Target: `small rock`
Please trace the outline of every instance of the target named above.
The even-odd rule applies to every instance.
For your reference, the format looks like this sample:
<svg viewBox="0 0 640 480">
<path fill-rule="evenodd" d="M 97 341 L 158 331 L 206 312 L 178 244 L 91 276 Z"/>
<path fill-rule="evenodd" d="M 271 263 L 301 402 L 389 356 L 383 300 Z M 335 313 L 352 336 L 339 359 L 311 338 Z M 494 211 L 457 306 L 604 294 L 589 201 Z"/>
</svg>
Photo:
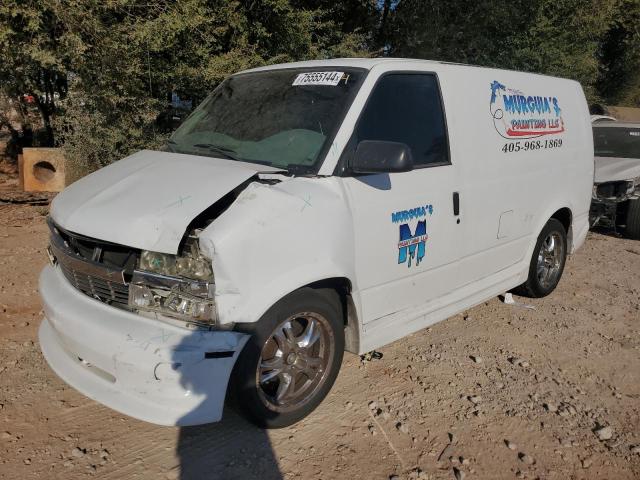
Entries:
<svg viewBox="0 0 640 480">
<path fill-rule="evenodd" d="M 559 440 L 559 442 L 562 447 L 569 448 L 572 446 L 572 440 L 569 438 L 563 438 Z"/>
<path fill-rule="evenodd" d="M 4 440 L 9 440 L 13 439 L 13 435 L 10 432 L 6 431 L 0 435 L 0 437 Z"/>
<path fill-rule="evenodd" d="M 396 428 L 403 433 L 408 433 L 409 430 L 407 425 L 405 423 L 399 422 L 396 424 Z"/>
<path fill-rule="evenodd" d="M 470 460 L 469 459 L 462 456 L 461 457 L 460 455 L 459 460 L 462 465 L 468 465 L 470 464 Z"/>
<path fill-rule="evenodd" d="M 582 467 L 583 469 L 587 469 L 592 465 L 593 461 L 589 456 L 581 461 Z"/>
<path fill-rule="evenodd" d="M 548 411 L 554 413 L 552 412 L 557 412 L 558 409 L 556 405 L 552 403 L 548 402 L 543 404 L 544 408 Z"/>
<path fill-rule="evenodd" d="M 71 454 L 73 457 L 80 458 L 84 456 L 86 452 L 85 450 L 78 447 L 77 447 L 72 450 Z"/>
<path fill-rule="evenodd" d="M 482 401 L 482 397 L 480 396 L 473 395 L 468 397 L 468 400 L 474 404 L 475 405 L 476 405 Z"/>
<path fill-rule="evenodd" d="M 508 360 L 512 365 L 520 366 L 521 367 L 526 368 L 530 366 L 529 362 L 521 358 L 517 357 L 509 357 Z"/>
<path fill-rule="evenodd" d="M 630 447 L 630 452 L 636 454 L 640 454 L 640 445 L 635 445 Z"/>
<path fill-rule="evenodd" d="M 399 480 L 399 476 L 394 474 L 389 476 L 389 480 Z"/>
<path fill-rule="evenodd" d="M 519 470 L 518 470 L 515 475 L 517 479 L 524 479 L 525 477 L 525 473 Z"/>
<path fill-rule="evenodd" d="M 505 444 L 510 450 L 515 450 L 518 448 L 516 444 L 508 440 L 504 440 Z"/>
<path fill-rule="evenodd" d="M 465 476 L 465 473 L 461 470 L 457 468 L 454 467 L 453 470 L 456 480 L 464 480 Z"/>
<path fill-rule="evenodd" d="M 483 361 L 483 359 L 479 356 L 472 355 L 471 354 L 470 359 L 476 363 L 482 363 Z"/>
<path fill-rule="evenodd" d="M 594 430 L 594 434 L 595 433 L 599 440 L 603 441 L 611 439 L 613 436 L 613 431 L 611 427 L 609 426 L 605 426 L 603 427 L 599 427 Z"/>
<path fill-rule="evenodd" d="M 31 460 L 30 458 L 26 458 L 25 460 L 24 458 L 24 463 L 25 465 L 29 465 L 31 464 Z"/>
<path fill-rule="evenodd" d="M 370 401 L 368 405 L 369 409 L 373 411 L 376 410 L 377 410 L 378 406 L 377 402 L 373 401 Z"/>
<path fill-rule="evenodd" d="M 345 405 L 348 409 L 352 407 L 353 405 L 354 404 L 350 401 L 347 401 Z"/>
<path fill-rule="evenodd" d="M 518 454 L 519 459 L 524 463 L 529 465 L 533 465 L 535 462 L 535 460 L 530 456 L 525 453 L 522 453 L 522 452 Z"/>
</svg>

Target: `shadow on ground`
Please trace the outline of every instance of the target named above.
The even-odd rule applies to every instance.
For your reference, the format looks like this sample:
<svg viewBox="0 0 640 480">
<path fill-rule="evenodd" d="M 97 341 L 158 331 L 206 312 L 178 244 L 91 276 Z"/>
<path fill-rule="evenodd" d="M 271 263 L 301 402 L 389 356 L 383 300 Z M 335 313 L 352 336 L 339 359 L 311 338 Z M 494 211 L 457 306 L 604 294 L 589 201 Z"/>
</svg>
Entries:
<svg viewBox="0 0 640 480">
<path fill-rule="evenodd" d="M 176 477 L 182 480 L 203 480 L 213 479 L 238 480 L 242 479 L 279 480 L 283 478 L 281 474 L 266 431 L 252 425 L 230 409 L 226 408 L 221 422 L 212 424 L 180 428 L 177 450 L 177 455 L 180 461 L 180 475 Z"/>
<path fill-rule="evenodd" d="M 241 335 L 230 332 L 221 332 L 213 337 L 195 332 L 173 346 L 173 364 L 180 377 L 179 382 L 186 392 L 199 398 L 199 402 L 181 417 L 180 423 L 195 425 L 180 428 L 176 452 L 179 463 L 167 478 L 185 480 L 233 480 L 237 479 L 280 480 L 282 477 L 266 431 L 251 424 L 230 408 L 225 408 L 221 422 L 198 425 L 201 421 L 217 417 L 225 396 L 229 374 L 235 362 L 229 354 L 239 350 L 244 344 Z"/>
</svg>

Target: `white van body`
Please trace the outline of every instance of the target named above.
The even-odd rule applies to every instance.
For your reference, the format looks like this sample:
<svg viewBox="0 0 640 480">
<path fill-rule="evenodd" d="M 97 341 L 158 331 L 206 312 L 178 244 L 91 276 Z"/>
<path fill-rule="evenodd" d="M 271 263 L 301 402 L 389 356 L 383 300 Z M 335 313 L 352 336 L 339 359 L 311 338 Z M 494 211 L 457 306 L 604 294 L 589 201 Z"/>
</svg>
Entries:
<svg viewBox="0 0 640 480">
<path fill-rule="evenodd" d="M 76 182 L 55 198 L 50 213 L 53 229 L 141 250 L 177 255 L 191 221 L 239 186 L 237 198 L 197 234 L 200 253 L 211 262 L 215 282 L 210 291 L 213 307 L 211 328 L 196 327 L 171 317 L 117 308 L 71 282 L 59 264 L 66 261 L 58 258 L 41 273 L 40 288 L 46 314 L 39 333 L 43 353 L 56 374 L 86 395 L 129 416 L 164 425 L 192 425 L 220 420 L 227 382 L 248 335 L 234 330 L 234 324 L 256 322 L 277 302 L 303 286 L 332 283 L 347 291 L 346 350 L 362 355 L 525 283 L 538 235 L 553 216 L 565 222 L 568 254 L 576 250 L 586 239 L 593 179 L 593 147 L 590 118 L 582 87 L 575 81 L 517 72 L 418 60 L 390 59 L 340 59 L 269 66 L 241 74 L 291 69 L 311 72 L 362 69 L 361 83 L 314 175 L 284 175 L 281 169 L 266 165 L 171 152 L 141 151 Z M 379 80 L 395 73 L 433 76 L 439 87 L 446 131 L 446 161 L 404 172 L 363 175 L 336 175 L 360 116 Z M 76 271 L 90 274 L 74 258 Z M 187 369 L 193 384 L 182 380 Z M 454 192 L 460 208 L 454 213 Z"/>
</svg>

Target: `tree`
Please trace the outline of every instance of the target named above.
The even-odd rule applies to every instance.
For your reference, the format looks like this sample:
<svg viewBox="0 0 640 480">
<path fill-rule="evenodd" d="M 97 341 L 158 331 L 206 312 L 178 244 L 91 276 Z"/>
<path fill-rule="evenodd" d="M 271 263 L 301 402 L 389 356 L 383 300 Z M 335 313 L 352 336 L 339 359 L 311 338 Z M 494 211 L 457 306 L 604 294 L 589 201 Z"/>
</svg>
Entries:
<svg viewBox="0 0 640 480">
<path fill-rule="evenodd" d="M 601 97 L 611 104 L 621 104 L 632 105 L 640 107 L 640 47 L 640 0 L 623 0 L 616 2 L 614 10 L 614 17 L 600 44 L 598 55 L 600 75 L 596 84 Z"/>
<path fill-rule="evenodd" d="M 97 1 L 49 0 L 23 3 L 18 0 L 9 0 L 0 7 L 1 90 L 11 98 L 29 92 L 36 97 L 51 142 L 64 145 L 69 157 L 81 163 L 95 167 L 108 163 L 144 146 L 156 144 L 161 140 L 154 125 L 158 113 L 166 106 L 168 93 L 176 91 L 182 96 L 200 100 L 230 73 L 263 64 L 340 55 L 366 54 L 366 31 L 358 26 L 364 17 L 355 17 L 355 12 L 375 12 L 374 4 L 354 1 L 339 5 L 324 1 L 254 0 L 184 0 L 177 2 L 166 0 L 150 0 L 141 4 L 132 0 Z"/>
<path fill-rule="evenodd" d="M 390 24 L 386 41 L 391 55 L 427 58 L 548 74 L 575 79 L 581 82 L 590 101 L 595 101 L 631 98 L 634 94 L 616 92 L 637 91 L 640 81 L 637 50 L 639 17 L 638 0 L 480 0 L 473 2 L 454 0 L 444 3 L 433 0 L 401 0 L 390 15 Z"/>
<path fill-rule="evenodd" d="M 0 93 L 15 100 L 25 95 L 33 97 L 42 119 L 46 134 L 45 143 L 51 143 L 53 139 L 52 119 L 55 114 L 57 100 L 67 94 L 67 73 L 71 58 L 68 42 L 64 29 L 52 8 L 43 3 L 17 0 L 5 0 L 0 5 Z"/>
</svg>

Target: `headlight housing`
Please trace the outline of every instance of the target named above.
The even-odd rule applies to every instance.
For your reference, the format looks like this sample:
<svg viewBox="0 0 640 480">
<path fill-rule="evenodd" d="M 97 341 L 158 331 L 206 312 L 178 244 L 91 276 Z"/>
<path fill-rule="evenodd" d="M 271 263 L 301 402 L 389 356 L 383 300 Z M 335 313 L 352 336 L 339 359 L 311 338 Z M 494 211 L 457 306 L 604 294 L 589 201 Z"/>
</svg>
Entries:
<svg viewBox="0 0 640 480">
<path fill-rule="evenodd" d="M 129 307 L 135 310 L 153 312 L 195 323 L 214 324 L 216 319 L 213 298 L 215 287 L 211 262 L 199 252 L 196 236 L 189 236 L 180 255 L 173 255 L 156 252 L 142 251 L 138 267 L 134 272 L 129 288 Z"/>
<path fill-rule="evenodd" d="M 210 260 L 202 256 L 199 250 L 196 237 L 189 237 L 186 242 L 184 250 L 181 256 L 167 254 L 149 251 L 142 251 L 139 266 L 140 270 L 152 272 L 163 275 L 183 277 L 198 280 L 213 281 L 213 274 Z"/>
<path fill-rule="evenodd" d="M 638 189 L 640 188 L 640 178 L 630 180 L 612 181 L 599 183 L 594 185 L 593 188 L 592 198 L 598 200 L 606 202 L 615 203 L 624 201 L 630 198 L 634 198 L 638 193 Z"/>
</svg>

